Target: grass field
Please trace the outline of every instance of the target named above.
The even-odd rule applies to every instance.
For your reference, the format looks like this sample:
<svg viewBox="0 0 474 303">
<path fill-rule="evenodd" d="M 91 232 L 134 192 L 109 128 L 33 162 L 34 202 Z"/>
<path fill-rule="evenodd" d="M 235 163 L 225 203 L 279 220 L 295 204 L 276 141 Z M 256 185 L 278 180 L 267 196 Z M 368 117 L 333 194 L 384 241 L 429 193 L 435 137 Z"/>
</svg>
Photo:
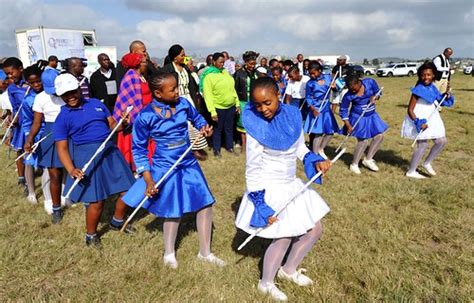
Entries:
<svg viewBox="0 0 474 303">
<path fill-rule="evenodd" d="M 409 88 L 416 82 L 416 78 L 376 78 L 385 90 L 377 111 L 390 126 L 381 149 L 375 157 L 380 169 L 377 174 L 362 168 L 362 176 L 352 175 L 348 169 L 355 141 L 349 141 L 348 152 L 333 168 L 325 180 L 324 187 L 315 187 L 331 207 L 331 213 L 323 219 L 324 235 L 302 264 L 316 283 L 312 287 L 303 288 L 284 282 L 278 285 L 294 302 L 388 301 L 433 302 L 470 302 L 474 299 L 473 282 L 474 254 L 473 161 L 474 77 L 457 74 L 451 79 L 456 102 L 455 107 L 441 112 L 447 130 L 448 144 L 433 165 L 439 176 L 425 180 L 412 180 L 404 176 L 412 152 L 410 140 L 401 139 L 399 134 L 409 97 Z M 84 244 L 84 210 L 82 206 L 67 209 L 62 225 L 52 226 L 41 205 L 33 206 L 27 203 L 16 184 L 15 172 L 11 167 L 0 171 L 1 195 L 0 214 L 0 301 L 143 302 L 268 302 L 269 298 L 261 295 L 256 289 L 263 253 L 269 242 L 256 238 L 241 253 L 235 250 L 247 235 L 235 231 L 234 218 L 245 187 L 245 155 L 235 156 L 224 154 L 221 160 L 211 159 L 201 164 L 215 197 L 213 251 L 229 263 L 224 269 L 197 262 L 198 243 L 193 216 L 186 217 L 180 229 L 177 256 L 180 267 L 175 271 L 162 266 L 162 221 L 144 213 L 134 225 L 139 232 L 131 237 L 108 231 L 101 237 L 104 247 L 101 251 L 86 248 Z M 106 227 L 114 204 L 110 203 L 100 228 Z M 1 147 L 0 165 L 7 166 L 6 147 Z M 328 155 L 333 156 L 341 137 L 333 139 Z"/>
</svg>

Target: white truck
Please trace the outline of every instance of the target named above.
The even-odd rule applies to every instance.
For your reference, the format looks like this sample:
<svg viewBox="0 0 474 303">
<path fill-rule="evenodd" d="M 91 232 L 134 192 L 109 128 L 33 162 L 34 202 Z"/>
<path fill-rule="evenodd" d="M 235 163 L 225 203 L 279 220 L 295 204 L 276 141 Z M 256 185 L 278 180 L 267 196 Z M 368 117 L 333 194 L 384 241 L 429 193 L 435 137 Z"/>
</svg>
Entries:
<svg viewBox="0 0 474 303">
<path fill-rule="evenodd" d="M 398 63 L 394 64 L 390 64 L 384 67 L 377 69 L 377 73 L 376 71 L 377 76 L 382 77 L 403 76 L 412 76 L 416 74 L 417 73 L 418 65 L 417 63 Z"/>
<path fill-rule="evenodd" d="M 46 60 L 49 56 L 53 55 L 57 56 L 60 61 L 70 57 L 74 57 L 85 58 L 85 47 L 90 46 L 97 46 L 95 30 L 56 29 L 40 26 L 35 28 L 21 29 L 15 31 L 18 54 L 21 61 L 23 62 L 24 66 L 28 66 L 40 59 Z"/>
</svg>

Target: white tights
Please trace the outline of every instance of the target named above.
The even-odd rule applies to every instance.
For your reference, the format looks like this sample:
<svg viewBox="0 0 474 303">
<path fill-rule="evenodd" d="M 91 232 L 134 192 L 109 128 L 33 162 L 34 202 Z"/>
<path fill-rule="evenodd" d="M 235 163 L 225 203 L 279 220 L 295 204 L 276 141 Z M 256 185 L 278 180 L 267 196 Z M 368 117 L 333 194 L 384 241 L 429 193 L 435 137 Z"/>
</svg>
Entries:
<svg viewBox="0 0 474 303">
<path fill-rule="evenodd" d="M 319 221 L 315 226 L 315 227 L 303 235 L 295 238 L 281 238 L 273 240 L 272 242 L 265 252 L 263 266 L 262 283 L 272 283 L 277 272 L 289 247 L 293 243 L 289 255 L 282 269 L 288 274 L 293 274 L 304 258 L 306 256 L 322 235 L 322 226 Z"/>
</svg>

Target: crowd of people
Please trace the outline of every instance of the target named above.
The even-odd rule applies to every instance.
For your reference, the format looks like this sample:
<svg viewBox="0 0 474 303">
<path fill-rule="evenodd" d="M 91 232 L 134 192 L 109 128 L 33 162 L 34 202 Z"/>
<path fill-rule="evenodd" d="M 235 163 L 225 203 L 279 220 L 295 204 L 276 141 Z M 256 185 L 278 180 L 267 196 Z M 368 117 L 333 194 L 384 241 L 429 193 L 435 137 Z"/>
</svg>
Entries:
<svg viewBox="0 0 474 303">
<path fill-rule="evenodd" d="M 88 80 L 84 75 L 84 62 L 79 58 L 68 58 L 62 71 L 57 70 L 58 58 L 52 56 L 25 68 L 19 58 L 11 57 L 4 61 L 0 74 L 1 104 L 3 110 L 4 142 L 17 153 L 16 165 L 19 185 L 23 186 L 28 201 L 36 205 L 35 172 L 42 172 L 41 180 L 45 209 L 56 225 L 63 220 L 65 206 L 82 201 L 86 208 L 86 242 L 88 246 L 101 247 L 97 227 L 107 199 L 116 197 L 115 210 L 110 222 L 110 229 L 134 233 L 134 227 L 125 223 L 130 210 L 140 206 L 158 217 L 164 218 L 164 265 L 177 269 L 175 247 L 180 219 L 185 213 L 196 213 L 199 246 L 198 259 L 219 266 L 224 266 L 226 262 L 212 253 L 211 242 L 214 197 L 198 162 L 207 160 L 209 146 L 217 160 L 221 158 L 222 145 L 229 154 L 235 154 L 238 146 L 246 153 L 246 189 L 236 219 L 236 226 L 243 231 L 273 240 L 264 255 L 262 276 L 257 289 L 277 300 L 286 300 L 287 296 L 273 283 L 276 277 L 304 286 L 313 283 L 298 267 L 322 234 L 321 220 L 330 210 L 321 197 L 296 177 L 296 159 L 302 160 L 307 178 L 321 184 L 319 173 L 326 173 L 332 164 L 324 151 L 335 134 L 357 138 L 350 171 L 357 175 L 362 174 L 358 163 L 375 172 L 379 170 L 374 158 L 381 145 L 388 126 L 377 113 L 376 105 L 382 94 L 382 89 L 373 78 L 362 78 L 347 65 L 347 57 L 341 56 L 332 70 L 325 74 L 323 63 L 317 60 L 310 61 L 298 54 L 295 61 L 276 58 L 268 60 L 255 51 L 247 51 L 242 54 L 243 65 L 239 67 L 226 51 L 209 54 L 204 68 L 197 69 L 181 45 L 172 45 L 161 69 L 152 63 L 143 42 L 133 40 L 128 51 L 115 66 L 106 53 L 98 56 L 100 67 Z M 449 91 L 449 75 L 436 65 L 448 66 L 452 49 L 447 49 L 443 55 L 423 64 L 418 70 L 418 79 L 413 88 L 400 135 L 417 142 L 406 177 L 419 179 L 426 178 L 417 169 L 431 139 L 435 143 L 421 166 L 429 176 L 437 175 L 431 164 L 446 144 L 445 130 L 439 111 L 441 106 L 452 106 L 455 100 Z"/>
</svg>

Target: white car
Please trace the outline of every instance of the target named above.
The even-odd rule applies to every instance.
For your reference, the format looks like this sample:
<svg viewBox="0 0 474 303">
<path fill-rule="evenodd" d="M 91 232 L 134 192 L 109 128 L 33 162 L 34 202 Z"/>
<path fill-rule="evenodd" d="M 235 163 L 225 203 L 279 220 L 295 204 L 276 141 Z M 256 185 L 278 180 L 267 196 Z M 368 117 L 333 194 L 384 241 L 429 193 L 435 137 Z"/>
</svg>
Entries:
<svg viewBox="0 0 474 303">
<path fill-rule="evenodd" d="M 472 74 L 473 70 L 473 65 L 469 65 L 471 66 L 465 66 L 463 72 L 465 72 L 463 73 L 467 75 Z"/>
<path fill-rule="evenodd" d="M 368 76 L 369 75 L 375 75 L 376 73 L 376 68 L 374 66 L 362 65 L 360 66 L 362 66 L 364 70 L 364 74 Z"/>
<path fill-rule="evenodd" d="M 417 69 L 418 67 L 416 63 L 399 63 L 395 64 L 390 64 L 385 67 L 379 68 L 377 71 L 377 76 L 381 77 L 404 76 L 412 76 L 416 74 L 417 73 Z"/>
</svg>

